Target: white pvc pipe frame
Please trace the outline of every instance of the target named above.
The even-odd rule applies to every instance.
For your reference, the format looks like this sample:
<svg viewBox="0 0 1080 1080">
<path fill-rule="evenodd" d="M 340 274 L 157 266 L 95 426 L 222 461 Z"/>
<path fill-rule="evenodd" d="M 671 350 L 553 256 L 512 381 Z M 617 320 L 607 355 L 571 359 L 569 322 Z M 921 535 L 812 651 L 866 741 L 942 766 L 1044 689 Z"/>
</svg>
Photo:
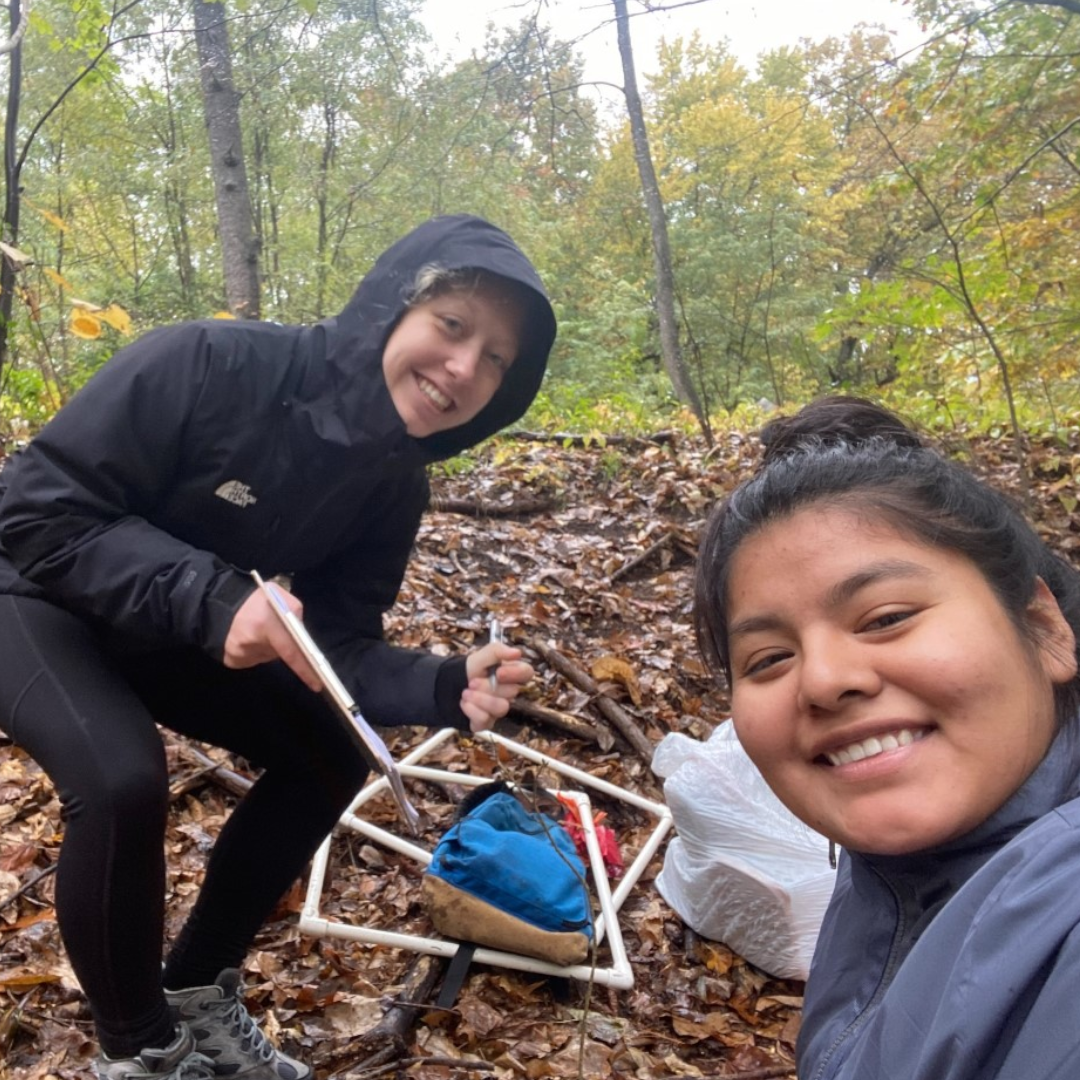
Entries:
<svg viewBox="0 0 1080 1080">
<path fill-rule="evenodd" d="M 634 980 L 616 915 L 673 824 L 671 813 L 667 806 L 644 798 L 526 746 L 489 731 L 472 737 L 496 744 L 524 758 L 593 789 L 626 802 L 654 816 L 658 823 L 612 893 L 601 853 L 588 797 L 581 792 L 561 791 L 578 806 L 601 913 L 594 922 L 594 938 L 597 948 L 607 935 L 612 964 L 606 968 L 594 963 L 562 966 L 526 956 L 480 947 L 475 951 L 475 962 L 539 974 L 567 977 L 629 990 Z M 447 957 L 457 953 L 457 942 L 348 924 L 320 917 L 319 904 L 328 868 L 332 836 L 328 836 L 314 856 L 306 896 L 298 924 L 301 931 L 314 936 L 331 936 Z M 367 785 L 338 823 L 427 866 L 432 853 L 355 815 L 357 810 L 369 800 L 387 789 L 387 781 L 380 776 Z M 408 753 L 397 765 L 402 776 L 472 786 L 488 783 L 488 778 L 430 768 L 416 764 L 458 731 L 444 728 Z"/>
</svg>

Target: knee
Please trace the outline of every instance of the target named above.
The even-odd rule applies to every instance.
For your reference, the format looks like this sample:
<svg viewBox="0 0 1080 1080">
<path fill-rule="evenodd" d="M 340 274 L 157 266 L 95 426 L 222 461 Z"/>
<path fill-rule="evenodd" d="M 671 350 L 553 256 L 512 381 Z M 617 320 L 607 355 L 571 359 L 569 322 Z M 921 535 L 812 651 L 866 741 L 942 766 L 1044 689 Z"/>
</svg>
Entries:
<svg viewBox="0 0 1080 1080">
<path fill-rule="evenodd" d="M 74 784 L 59 788 L 65 819 L 107 822 L 112 829 L 153 832 L 158 824 L 163 829 L 168 807 L 168 776 L 164 761 L 141 760 L 119 764 L 110 763 L 87 767 Z"/>
<path fill-rule="evenodd" d="M 350 746 L 346 751 L 319 757 L 313 764 L 312 780 L 325 794 L 328 801 L 338 813 L 344 810 L 360 791 L 366 781 L 370 771 L 370 767 L 367 761 L 359 751 Z"/>
<path fill-rule="evenodd" d="M 299 790 L 305 803 L 313 808 L 320 807 L 331 821 L 347 809 L 366 782 L 370 768 L 365 758 L 351 745 L 337 746 L 331 753 L 326 746 L 300 760 L 294 760 L 288 770 L 292 786 Z"/>
</svg>

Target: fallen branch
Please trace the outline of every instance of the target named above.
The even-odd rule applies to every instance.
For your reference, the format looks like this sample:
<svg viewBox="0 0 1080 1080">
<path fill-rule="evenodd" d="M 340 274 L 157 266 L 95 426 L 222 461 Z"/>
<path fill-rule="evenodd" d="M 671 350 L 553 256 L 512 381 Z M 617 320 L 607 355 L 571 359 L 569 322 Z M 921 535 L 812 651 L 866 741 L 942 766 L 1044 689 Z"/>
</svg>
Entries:
<svg viewBox="0 0 1080 1080">
<path fill-rule="evenodd" d="M 419 1014 L 429 1007 L 424 1004 L 447 964 L 442 958 L 426 954 L 417 954 L 409 964 L 402 989 L 378 1024 L 360 1037 L 360 1046 L 375 1052 L 356 1067 L 357 1072 L 377 1068 L 400 1057 L 406 1049 L 406 1036 Z"/>
<path fill-rule="evenodd" d="M 186 781 L 181 782 L 171 793 L 171 797 L 175 799 L 198 785 L 197 781 L 203 778 L 211 779 L 232 793 L 242 797 L 248 793 L 255 782 L 235 772 L 224 765 L 215 761 L 196 747 L 184 741 L 176 740 L 180 753 L 200 766 L 200 771 L 191 779 L 196 782 L 190 784 Z"/>
<path fill-rule="evenodd" d="M 502 518 L 530 516 L 550 511 L 556 507 L 556 500 L 551 497 L 516 500 L 510 503 L 488 502 L 481 499 L 469 499 L 447 498 L 435 496 L 431 500 L 429 509 L 436 512 L 450 513 L 481 518 Z"/>
<path fill-rule="evenodd" d="M 610 582 L 613 584 L 650 558 L 653 554 L 672 542 L 675 538 L 675 530 L 670 530 L 643 551 L 620 567 L 611 575 Z"/>
<path fill-rule="evenodd" d="M 16 902 L 25 895 L 44 879 L 56 872 L 59 863 L 54 863 L 39 872 L 27 882 L 9 896 L 0 901 L 0 911 Z"/>
<path fill-rule="evenodd" d="M 604 753 L 612 748 L 614 736 L 605 728 L 600 728 L 569 714 L 555 710 L 519 698 L 510 703 L 510 713 L 534 721 L 553 727 L 584 741 L 596 743 Z"/>
<path fill-rule="evenodd" d="M 634 720 L 619 704 L 602 691 L 590 675 L 552 647 L 534 638 L 529 641 L 529 646 L 542 656 L 546 662 L 580 689 L 592 697 L 598 710 L 610 721 L 645 762 L 650 765 L 653 754 L 653 745 Z"/>
<path fill-rule="evenodd" d="M 662 548 L 669 545 L 681 551 L 692 560 L 696 561 L 698 553 L 696 544 L 685 536 L 679 529 L 674 528 L 669 530 L 646 549 L 617 569 L 611 576 L 610 580 L 613 584 L 649 559 L 654 554 Z"/>
</svg>

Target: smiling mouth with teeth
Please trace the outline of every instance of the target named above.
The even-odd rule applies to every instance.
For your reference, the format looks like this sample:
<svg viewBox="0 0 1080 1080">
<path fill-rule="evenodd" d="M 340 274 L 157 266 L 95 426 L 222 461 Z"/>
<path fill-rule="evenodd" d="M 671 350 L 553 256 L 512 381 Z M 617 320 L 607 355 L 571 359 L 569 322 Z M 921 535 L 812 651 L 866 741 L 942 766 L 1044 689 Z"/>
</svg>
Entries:
<svg viewBox="0 0 1080 1080">
<path fill-rule="evenodd" d="M 440 411 L 446 412 L 454 402 L 439 391 L 432 383 L 422 377 L 417 377 L 417 383 L 420 390 Z"/>
<path fill-rule="evenodd" d="M 844 765 L 874 757 L 880 754 L 909 745 L 925 737 L 928 733 L 927 729 L 901 729 L 897 731 L 876 737 L 871 737 L 849 745 L 839 750 L 826 752 L 821 756 L 832 766 Z"/>
</svg>

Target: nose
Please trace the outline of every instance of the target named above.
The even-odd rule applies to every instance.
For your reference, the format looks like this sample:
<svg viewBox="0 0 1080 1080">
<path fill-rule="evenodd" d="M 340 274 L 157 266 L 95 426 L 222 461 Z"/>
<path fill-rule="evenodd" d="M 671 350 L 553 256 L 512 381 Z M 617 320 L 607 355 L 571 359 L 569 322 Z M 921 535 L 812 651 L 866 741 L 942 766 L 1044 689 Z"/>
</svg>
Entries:
<svg viewBox="0 0 1080 1080">
<path fill-rule="evenodd" d="M 482 351 L 477 343 L 470 341 L 462 341 L 454 344 L 446 361 L 446 368 L 453 378 L 459 381 L 469 380 L 475 376 L 482 358 Z"/>
<path fill-rule="evenodd" d="M 872 646 L 862 645 L 849 634 L 835 633 L 804 640 L 799 659 L 799 674 L 798 693 L 800 706 L 807 711 L 836 712 L 855 700 L 873 696 L 881 691 L 882 680 L 873 661 Z"/>
</svg>

